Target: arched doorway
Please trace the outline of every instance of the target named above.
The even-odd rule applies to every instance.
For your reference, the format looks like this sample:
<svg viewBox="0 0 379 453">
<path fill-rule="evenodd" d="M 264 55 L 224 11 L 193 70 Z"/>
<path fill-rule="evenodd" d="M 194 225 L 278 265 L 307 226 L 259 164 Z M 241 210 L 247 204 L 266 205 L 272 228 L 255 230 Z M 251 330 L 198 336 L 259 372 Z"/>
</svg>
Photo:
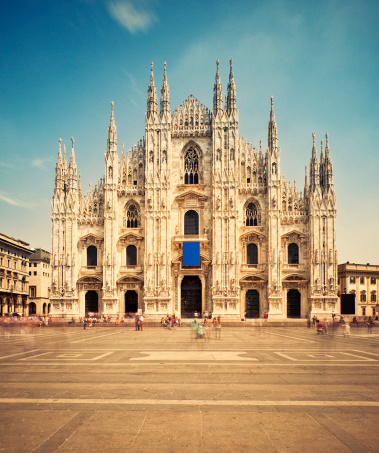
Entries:
<svg viewBox="0 0 379 453">
<path fill-rule="evenodd" d="M 300 318 L 301 316 L 301 295 L 299 291 L 295 289 L 292 289 L 288 291 L 287 296 L 287 318 Z"/>
<path fill-rule="evenodd" d="M 31 315 L 35 315 L 36 313 L 36 304 L 34 302 L 30 302 L 28 305 L 28 310 L 29 316 Z"/>
<path fill-rule="evenodd" d="M 125 313 L 136 313 L 138 310 L 138 296 L 137 292 L 133 290 L 130 290 L 125 293 Z"/>
<path fill-rule="evenodd" d="M 181 286 L 181 317 L 184 318 L 193 317 L 195 312 L 202 313 L 202 286 L 200 278 L 197 276 L 185 276 L 182 281 Z"/>
<path fill-rule="evenodd" d="M 246 294 L 246 303 L 245 308 L 246 314 L 246 318 L 259 318 L 260 313 L 259 300 L 259 294 L 257 290 L 248 290 Z"/>
<path fill-rule="evenodd" d="M 44 302 L 43 307 L 42 313 L 45 315 L 46 313 L 47 304 L 45 303 Z"/>
<path fill-rule="evenodd" d="M 88 313 L 98 313 L 98 295 L 96 291 L 88 291 L 85 296 L 85 316 L 88 316 Z"/>
</svg>

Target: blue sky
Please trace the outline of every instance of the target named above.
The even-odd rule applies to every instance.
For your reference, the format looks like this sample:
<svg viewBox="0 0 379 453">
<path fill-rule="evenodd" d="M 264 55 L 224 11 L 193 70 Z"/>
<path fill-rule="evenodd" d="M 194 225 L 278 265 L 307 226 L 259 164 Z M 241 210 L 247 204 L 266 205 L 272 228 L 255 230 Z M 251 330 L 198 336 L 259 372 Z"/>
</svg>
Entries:
<svg viewBox="0 0 379 453">
<path fill-rule="evenodd" d="M 337 242 L 340 262 L 379 263 L 379 242 L 376 233 L 379 223 L 378 142 L 379 3 L 374 0 L 289 1 L 281 0 L 253 1 L 188 1 L 184 2 L 156 0 L 17 0 L 0 4 L 0 232 L 29 241 L 33 247 L 51 248 L 50 204 L 54 186 L 54 172 L 60 136 L 69 151 L 71 147 L 70 137 L 74 136 L 77 165 L 82 174 L 82 188 L 85 193 L 89 183 L 95 184 L 103 175 L 110 102 L 114 101 L 120 153 L 123 141 L 127 150 L 144 136 L 144 116 L 150 72 L 150 62 L 154 61 L 155 80 L 159 91 L 166 60 L 172 110 L 191 94 L 211 109 L 216 59 L 220 62 L 221 81 L 225 92 L 228 79 L 229 59 L 232 57 L 240 116 L 240 133 L 257 147 L 261 138 L 265 150 L 271 95 L 274 100 L 283 175 L 303 188 L 305 166 L 309 166 L 313 131 L 320 152 L 320 142 L 328 131 L 334 172 L 334 182 L 338 201 Z"/>
</svg>

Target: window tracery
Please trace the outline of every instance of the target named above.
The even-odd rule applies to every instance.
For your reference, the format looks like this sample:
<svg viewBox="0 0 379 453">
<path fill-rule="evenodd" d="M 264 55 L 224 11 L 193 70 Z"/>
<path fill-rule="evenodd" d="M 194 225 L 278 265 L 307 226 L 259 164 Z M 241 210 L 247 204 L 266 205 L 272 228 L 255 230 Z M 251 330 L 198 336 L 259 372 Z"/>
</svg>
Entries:
<svg viewBox="0 0 379 453">
<path fill-rule="evenodd" d="M 197 151 L 191 148 L 186 151 L 184 159 L 184 184 L 199 184 L 199 157 Z"/>
<path fill-rule="evenodd" d="M 131 204 L 127 207 L 126 212 L 126 217 L 124 223 L 127 229 L 128 228 L 137 228 L 138 226 L 138 218 L 139 216 L 137 207 L 135 204 Z"/>
<path fill-rule="evenodd" d="M 257 226 L 260 221 L 260 217 L 256 206 L 255 203 L 251 202 L 247 205 L 246 210 L 246 226 Z"/>
</svg>

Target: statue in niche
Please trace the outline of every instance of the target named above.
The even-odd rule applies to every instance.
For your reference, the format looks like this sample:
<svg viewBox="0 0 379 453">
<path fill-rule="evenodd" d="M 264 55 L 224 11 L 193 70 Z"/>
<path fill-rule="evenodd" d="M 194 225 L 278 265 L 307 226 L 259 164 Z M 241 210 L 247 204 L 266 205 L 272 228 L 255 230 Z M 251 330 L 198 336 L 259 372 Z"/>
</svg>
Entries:
<svg viewBox="0 0 379 453">
<path fill-rule="evenodd" d="M 162 197 L 161 205 L 163 209 L 166 208 L 166 202 L 164 197 Z"/>
<path fill-rule="evenodd" d="M 179 234 L 179 228 L 177 224 L 175 227 L 175 234 Z"/>
<path fill-rule="evenodd" d="M 275 194 L 272 200 L 272 204 L 273 208 L 276 208 L 276 203 L 277 205 L 276 198 L 276 197 Z"/>
<path fill-rule="evenodd" d="M 217 209 L 220 209 L 221 205 L 221 197 L 219 194 L 217 197 L 217 201 L 216 205 Z"/>
<path fill-rule="evenodd" d="M 319 264 L 318 255 L 318 250 L 316 250 L 315 253 L 315 264 Z"/>
<path fill-rule="evenodd" d="M 110 255 L 108 252 L 107 257 L 107 266 L 110 266 L 111 264 Z"/>
<path fill-rule="evenodd" d="M 231 209 L 234 209 L 234 202 L 233 197 L 230 197 L 230 205 Z"/>
</svg>

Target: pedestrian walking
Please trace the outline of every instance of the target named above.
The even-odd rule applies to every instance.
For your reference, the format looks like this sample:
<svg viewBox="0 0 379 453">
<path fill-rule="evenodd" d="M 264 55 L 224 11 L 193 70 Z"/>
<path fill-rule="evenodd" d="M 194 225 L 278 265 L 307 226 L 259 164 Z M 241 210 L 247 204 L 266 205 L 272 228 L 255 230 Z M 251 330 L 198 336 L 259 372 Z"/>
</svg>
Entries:
<svg viewBox="0 0 379 453">
<path fill-rule="evenodd" d="M 142 314 L 139 318 L 139 320 L 140 330 L 143 331 L 143 326 L 144 318 Z"/>
<path fill-rule="evenodd" d="M 368 330 L 368 334 L 372 334 L 373 322 L 372 317 L 369 317 L 368 321 L 367 322 Z"/>
<path fill-rule="evenodd" d="M 222 340 L 221 339 L 221 318 L 219 317 L 217 318 L 216 329 L 216 339 Z"/>
<path fill-rule="evenodd" d="M 140 329 L 140 324 L 139 317 L 137 314 L 135 317 L 135 329 L 136 331 Z"/>
</svg>

